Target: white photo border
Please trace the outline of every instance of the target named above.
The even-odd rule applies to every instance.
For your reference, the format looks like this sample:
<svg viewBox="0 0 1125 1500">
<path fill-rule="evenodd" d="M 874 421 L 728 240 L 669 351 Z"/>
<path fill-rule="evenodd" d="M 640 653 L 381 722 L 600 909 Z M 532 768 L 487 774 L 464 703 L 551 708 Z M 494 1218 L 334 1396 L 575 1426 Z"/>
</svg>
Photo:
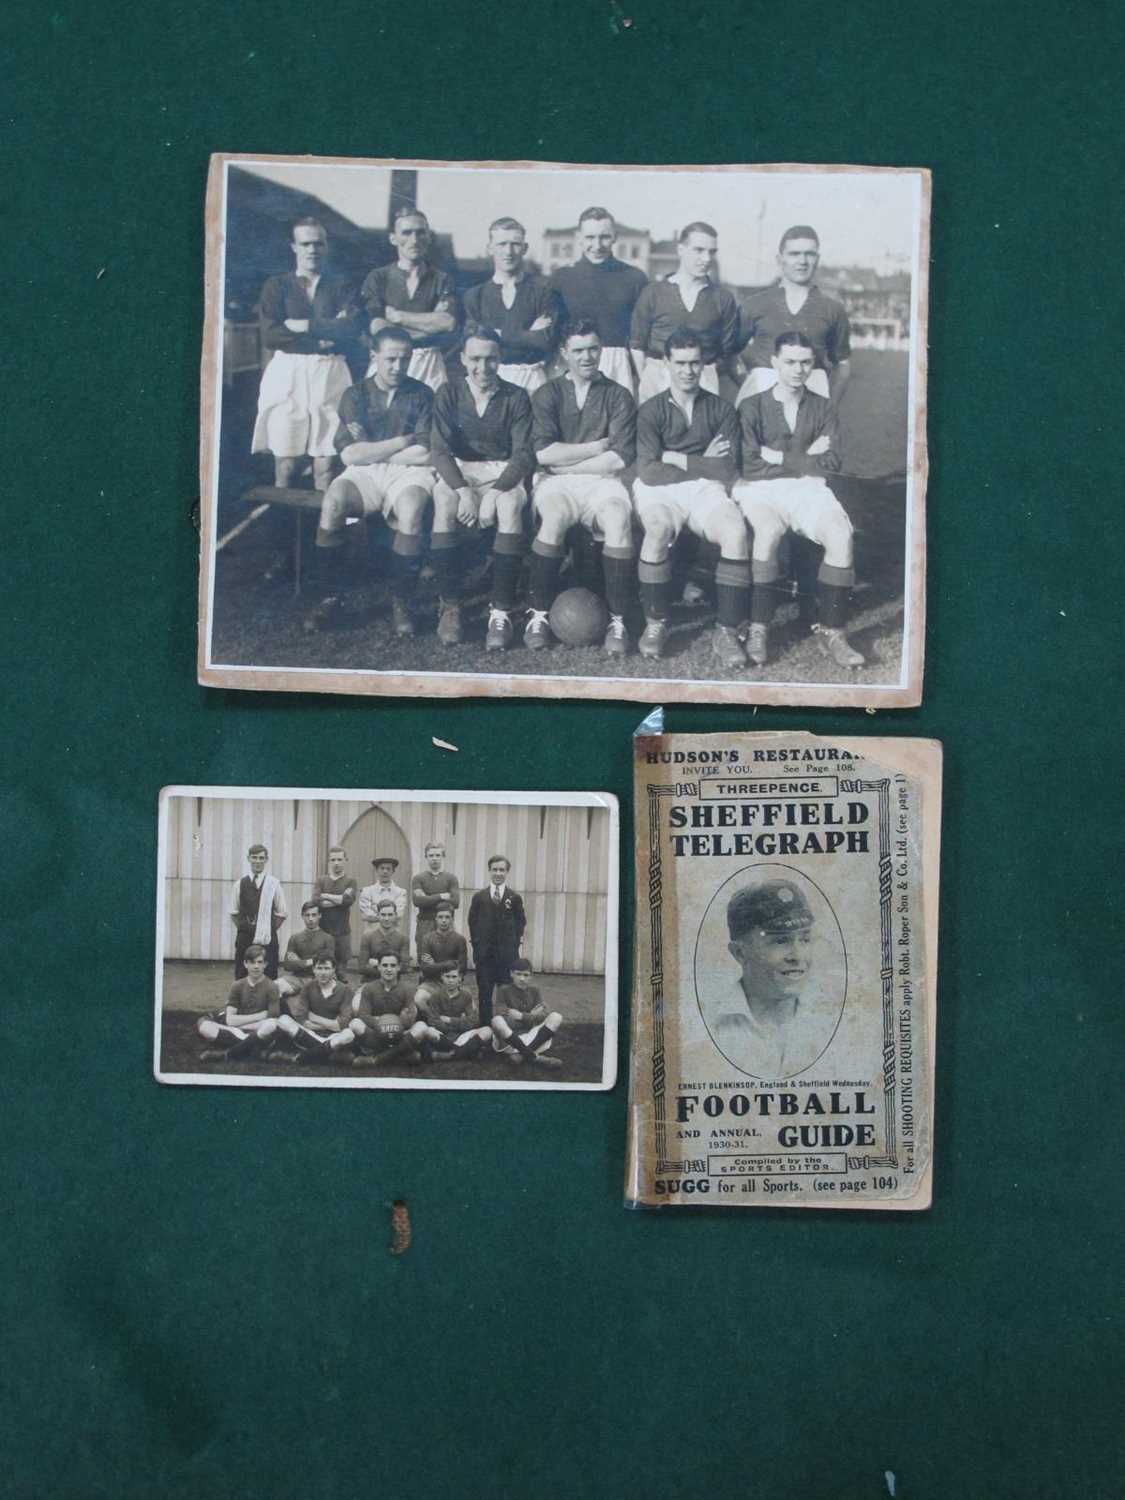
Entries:
<svg viewBox="0 0 1125 1500">
<path fill-rule="evenodd" d="M 155 928 L 153 1078 L 161 1084 L 229 1087 L 368 1090 L 377 1089 L 508 1092 L 607 1092 L 615 1087 L 618 1075 L 618 1034 L 620 1013 L 619 934 L 620 892 L 620 811 L 618 798 L 611 793 L 497 791 L 227 786 L 173 784 L 161 788 L 158 800 L 157 891 Z M 168 810 L 173 799 L 186 797 L 222 800 L 252 799 L 262 801 L 313 800 L 370 802 L 374 805 L 417 803 L 449 803 L 501 806 L 580 807 L 600 809 L 608 813 L 606 937 L 601 1078 L 597 1082 L 514 1079 L 502 1082 L 403 1076 L 346 1078 L 334 1077 L 167 1072 L 162 1069 L 164 954 L 166 931 L 166 875 L 168 848 Z"/>
<path fill-rule="evenodd" d="M 926 493 L 929 467 L 926 422 L 931 175 L 928 168 L 855 164 L 751 163 L 658 165 L 650 163 L 610 164 L 518 161 L 302 156 L 261 153 L 216 153 L 211 156 L 206 199 L 205 315 L 201 375 L 201 511 L 197 678 L 201 685 L 255 691 L 327 692 L 359 696 L 553 698 L 567 685 L 577 697 L 647 702 L 693 702 L 882 708 L 914 708 L 922 702 L 925 648 Z M 215 662 L 212 655 L 221 420 L 223 291 L 225 284 L 228 167 L 257 164 L 366 169 L 424 169 L 429 171 L 664 172 L 833 175 L 844 173 L 914 177 L 913 253 L 911 272 L 903 626 L 898 681 L 880 684 L 737 681 L 678 677 L 650 678 L 454 671 L 443 672 L 313 667 L 269 667 Z"/>
</svg>

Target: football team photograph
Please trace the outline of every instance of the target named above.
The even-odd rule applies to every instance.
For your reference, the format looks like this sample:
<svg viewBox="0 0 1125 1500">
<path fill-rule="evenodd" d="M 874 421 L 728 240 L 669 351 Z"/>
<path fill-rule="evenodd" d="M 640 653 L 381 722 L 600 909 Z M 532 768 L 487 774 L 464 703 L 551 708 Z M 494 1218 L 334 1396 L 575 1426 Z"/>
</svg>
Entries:
<svg viewBox="0 0 1125 1500">
<path fill-rule="evenodd" d="M 165 789 L 160 804 L 155 1073 L 162 1082 L 398 1087 L 608 1089 L 615 1078 L 617 1005 L 617 804 L 609 795 L 486 793 L 351 793 L 202 787 Z"/>
<path fill-rule="evenodd" d="M 900 706 L 920 699 L 924 601 L 925 337 L 928 174 L 872 168 L 581 168 L 214 157 L 211 171 L 204 385 L 200 681 L 218 686 L 416 695 L 511 694 Z"/>
</svg>

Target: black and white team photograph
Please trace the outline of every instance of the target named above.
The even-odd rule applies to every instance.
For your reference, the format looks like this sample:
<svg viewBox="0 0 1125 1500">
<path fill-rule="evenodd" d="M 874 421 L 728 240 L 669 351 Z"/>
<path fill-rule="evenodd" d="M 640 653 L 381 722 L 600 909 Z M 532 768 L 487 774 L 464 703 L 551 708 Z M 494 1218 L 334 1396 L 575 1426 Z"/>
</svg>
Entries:
<svg viewBox="0 0 1125 1500">
<path fill-rule="evenodd" d="M 369 792 L 270 788 L 168 787 L 160 795 L 154 1072 L 165 1083 L 383 1088 L 609 1090 L 616 1079 L 619 812 L 615 797 L 591 793 Z"/>
<path fill-rule="evenodd" d="M 406 695 L 519 695 L 897 706 L 920 702 L 924 635 L 925 353 L 930 178 L 923 170 L 858 167 L 576 167 L 215 156 L 208 194 L 208 275 L 203 377 L 200 681 L 230 687 Z"/>
</svg>

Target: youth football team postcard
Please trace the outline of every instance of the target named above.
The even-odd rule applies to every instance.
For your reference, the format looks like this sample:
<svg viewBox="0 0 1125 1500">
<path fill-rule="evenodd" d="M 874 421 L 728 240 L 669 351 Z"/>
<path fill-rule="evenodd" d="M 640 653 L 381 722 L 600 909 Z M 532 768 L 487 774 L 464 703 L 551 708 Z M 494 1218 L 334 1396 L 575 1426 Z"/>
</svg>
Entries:
<svg viewBox="0 0 1125 1500">
<path fill-rule="evenodd" d="M 524 162 L 452 162 L 218 154 L 212 158 L 206 203 L 206 292 L 202 376 L 199 681 L 224 688 L 415 696 L 515 696 L 896 707 L 920 703 L 924 654 L 927 316 L 930 174 L 923 169 L 833 165 L 617 166 Z"/>
<path fill-rule="evenodd" d="M 690 1206 L 918 1210 L 931 1202 L 942 747 L 935 740 L 779 735 L 638 735 L 635 744 L 636 890 L 645 893 L 636 921 L 626 1202 L 633 1207 Z"/>
<path fill-rule="evenodd" d="M 163 1083 L 293 1087 L 608 1090 L 616 1080 L 619 806 L 611 794 L 350 790 L 172 785 L 159 795 L 154 1074 Z"/>
</svg>

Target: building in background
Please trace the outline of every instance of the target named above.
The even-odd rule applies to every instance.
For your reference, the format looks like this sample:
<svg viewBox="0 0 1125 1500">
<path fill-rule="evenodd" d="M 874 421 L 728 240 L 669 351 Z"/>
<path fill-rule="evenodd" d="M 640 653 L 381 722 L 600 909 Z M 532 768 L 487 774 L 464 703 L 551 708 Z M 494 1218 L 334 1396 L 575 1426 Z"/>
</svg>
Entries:
<svg viewBox="0 0 1125 1500">
<path fill-rule="evenodd" d="M 881 275 L 869 267 L 820 268 L 817 279 L 821 290 L 843 302 L 851 324 L 852 347 L 885 350 L 905 350 L 909 344 L 911 293 L 911 277 L 905 270 Z"/>
<path fill-rule="evenodd" d="M 544 274 L 550 275 L 556 270 L 574 263 L 582 256 L 578 238 L 578 225 L 560 229 L 548 228 L 543 233 L 542 264 Z M 648 230 L 617 224 L 617 240 L 613 250 L 616 257 L 628 264 L 636 266 L 647 274 L 652 240 Z"/>
<path fill-rule="evenodd" d="M 679 268 L 677 240 L 674 236 L 666 240 L 655 240 L 650 242 L 647 270 L 650 280 L 656 280 L 667 277 Z"/>
<path fill-rule="evenodd" d="M 423 868 L 425 843 L 434 840 L 446 844 L 446 867 L 459 877 L 463 897 L 454 924 L 465 936 L 468 907 L 474 892 L 488 885 L 487 860 L 498 853 L 511 859 L 511 885 L 523 895 L 529 921 L 523 951 L 538 971 L 603 975 L 606 958 L 610 818 L 606 808 L 482 803 L 229 798 L 176 795 L 168 803 L 165 861 L 163 958 L 228 961 L 234 949 L 228 902 L 232 885 L 244 873 L 248 846 L 259 841 L 270 850 L 269 872 L 281 882 L 290 917 L 280 933 L 281 948 L 300 925 L 300 906 L 310 897 L 314 880 L 326 869 L 328 848 L 339 843 L 348 853 L 348 870 L 362 886 L 373 883 L 372 858 L 386 854 L 398 859 L 395 881 L 409 890 L 412 877 Z M 353 948 L 358 951 L 363 922 L 353 906 Z"/>
</svg>

